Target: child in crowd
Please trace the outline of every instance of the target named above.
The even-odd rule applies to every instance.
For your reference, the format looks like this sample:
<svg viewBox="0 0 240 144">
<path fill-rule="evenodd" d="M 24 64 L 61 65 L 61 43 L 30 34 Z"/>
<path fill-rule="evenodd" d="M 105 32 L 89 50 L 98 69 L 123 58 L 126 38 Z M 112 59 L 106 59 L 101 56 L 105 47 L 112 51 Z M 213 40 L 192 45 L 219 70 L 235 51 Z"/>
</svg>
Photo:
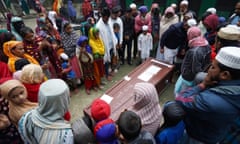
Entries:
<svg viewBox="0 0 240 144">
<path fill-rule="evenodd" d="M 94 128 L 94 134 L 98 143 L 101 144 L 106 144 L 104 143 L 111 144 L 120 144 L 119 140 L 118 142 L 117 133 L 117 128 L 113 120 L 109 118 L 104 120 L 103 120 L 97 123 Z"/>
<path fill-rule="evenodd" d="M 85 36 L 81 36 L 78 41 L 78 44 L 80 48 L 79 60 L 81 64 L 83 75 L 84 82 L 85 88 L 87 94 L 90 94 L 90 89 L 93 88 L 95 90 L 97 90 L 96 85 L 97 87 L 94 75 L 94 70 L 93 59 L 92 52 L 89 46 L 88 45 L 88 38 Z"/>
<path fill-rule="evenodd" d="M 91 118 L 90 116 L 86 115 L 82 116 L 84 117 L 79 118 L 72 123 L 72 129 L 74 137 L 74 142 L 78 144 L 92 144 L 96 143 L 95 136 L 94 138 L 93 130 L 95 123 Z"/>
<path fill-rule="evenodd" d="M 8 114 L 11 121 L 16 127 L 18 124 L 18 122 L 22 116 L 23 115 L 27 112 L 36 107 L 37 107 L 37 103 L 33 103 L 27 100 L 27 91 L 23 84 L 20 81 L 16 80 L 9 80 L 0 85 L 0 93 L 4 98 L 8 100 L 9 104 L 9 110 Z"/>
<path fill-rule="evenodd" d="M 168 101 L 170 102 L 166 102 L 163 107 L 163 111 L 162 113 L 164 118 L 164 122 L 162 126 L 159 129 L 155 137 L 157 144 L 177 144 L 182 137 L 184 132 L 185 126 L 183 120 L 185 113 L 185 112 L 181 106 L 175 101 Z"/>
<path fill-rule="evenodd" d="M 122 60 L 122 59 L 122 57 L 120 57 L 122 53 L 122 51 L 121 53 L 122 49 L 120 43 L 120 25 L 118 23 L 114 23 L 113 25 L 113 29 L 115 36 L 117 40 L 116 50 L 113 51 L 112 60 L 112 64 L 111 68 L 112 72 L 118 72 L 118 70 L 120 66 L 120 64 L 118 62 L 118 58 Z M 123 63 L 121 60 L 121 64 L 123 64 Z"/>
<path fill-rule="evenodd" d="M 138 48 L 140 59 L 141 57 L 140 63 L 144 62 L 148 57 L 149 59 L 150 54 L 150 50 L 151 51 L 153 47 L 152 42 L 153 44 L 153 39 L 151 33 L 148 32 L 148 28 L 149 29 L 147 25 L 143 25 L 145 26 L 142 26 L 142 31 L 143 31 L 138 37 Z"/>
<path fill-rule="evenodd" d="M 63 80 L 59 79 L 50 79 L 41 84 L 39 91 L 39 103 L 38 107 L 30 111 L 23 115 L 19 121 L 18 125 L 18 129 L 21 136 L 25 143 L 46 143 L 67 144 L 73 144 L 73 135 L 71 125 L 64 120 L 64 116 L 67 111 L 68 113 L 70 102 L 70 91 L 67 85 Z"/>
<path fill-rule="evenodd" d="M 20 82 L 20 78 L 22 74 L 22 68 L 26 65 L 30 64 L 30 63 L 27 59 L 23 58 L 20 58 L 22 59 L 18 59 L 15 63 L 15 66 L 16 72 L 13 73 L 13 79 L 19 80 Z"/>
<path fill-rule="evenodd" d="M 28 96 L 27 97 L 28 100 L 32 102 L 38 102 L 38 96 L 39 88 L 41 84 L 44 80 L 44 74 L 42 70 L 41 66 L 34 64 L 29 64 L 25 66 L 22 69 L 20 80 L 26 88 Z"/>
<path fill-rule="evenodd" d="M 155 141 L 152 135 L 148 132 L 143 130 L 142 132 L 141 130 L 142 126 L 140 117 L 135 113 L 131 111 L 125 110 L 127 111 L 122 112 L 119 117 L 116 123 L 117 123 L 118 128 L 119 132 L 119 139 L 125 144 L 139 144 L 139 143 L 144 141 L 144 142 L 152 144 L 155 144 Z"/>
<path fill-rule="evenodd" d="M 82 75 L 80 66 L 76 53 L 77 44 L 78 36 L 73 30 L 71 24 L 69 22 L 65 22 L 63 25 L 63 31 L 61 35 L 63 47 L 64 48 L 64 52 L 68 55 L 70 63 L 71 63 L 72 68 L 76 75 L 77 80 L 77 84 L 79 84 L 81 83 L 80 79 L 82 78 Z"/>
<path fill-rule="evenodd" d="M 61 65 L 63 70 L 63 73 L 66 73 L 66 82 L 69 86 L 71 90 L 76 90 L 77 86 L 76 81 L 76 76 L 74 71 L 73 71 L 71 66 L 69 62 L 69 58 L 65 53 L 61 53 L 60 56 Z"/>
<path fill-rule="evenodd" d="M 9 104 L 7 100 L 3 97 L 2 97 L 0 93 L 0 143 L 3 144 L 22 144 L 21 138 L 16 127 L 11 122 L 9 118 Z M 0 79 L 0 85 L 11 78 L 7 76 L 5 77 Z M 2 72 L 2 69 L 1 70 Z"/>
<path fill-rule="evenodd" d="M 97 99 L 93 101 L 91 105 L 91 114 L 93 118 L 96 121 L 94 122 L 98 122 L 108 118 L 110 116 L 111 110 L 110 105 L 103 100 L 99 99 Z"/>
</svg>

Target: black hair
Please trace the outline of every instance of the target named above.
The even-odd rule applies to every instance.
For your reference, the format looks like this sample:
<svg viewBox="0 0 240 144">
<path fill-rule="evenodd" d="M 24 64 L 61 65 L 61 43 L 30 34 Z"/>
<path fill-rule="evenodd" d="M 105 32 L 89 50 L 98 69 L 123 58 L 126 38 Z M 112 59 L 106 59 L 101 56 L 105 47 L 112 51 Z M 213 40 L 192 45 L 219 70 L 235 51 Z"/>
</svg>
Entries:
<svg viewBox="0 0 240 144">
<path fill-rule="evenodd" d="M 237 69 L 231 68 L 227 66 L 226 66 L 223 64 L 219 62 L 218 61 L 218 65 L 222 73 L 222 71 L 228 71 L 230 73 L 231 77 L 231 79 L 236 80 L 240 80 L 240 74 L 239 76 L 240 70 L 240 69 Z"/>
<path fill-rule="evenodd" d="M 9 41 L 13 39 L 14 38 L 16 37 L 10 32 L 5 32 L 7 33 L 2 33 L 0 36 L 0 60 L 6 63 L 8 62 L 8 56 L 5 55 L 3 51 L 3 45 L 4 43 Z"/>
<path fill-rule="evenodd" d="M 229 40 L 221 38 L 218 36 L 216 37 L 217 41 L 219 41 L 221 43 L 221 47 L 232 46 L 234 46 L 239 47 L 240 45 L 239 41 L 237 40 Z"/>
<path fill-rule="evenodd" d="M 23 21 L 24 20 L 19 20 L 21 21 L 12 22 L 12 24 L 15 30 L 19 35 L 20 33 L 21 28 L 25 27 L 25 25 Z"/>
<path fill-rule="evenodd" d="M 34 33 L 32 29 L 29 27 L 26 26 L 20 29 L 20 34 L 23 38 L 29 33 Z"/>
<path fill-rule="evenodd" d="M 164 123 L 161 127 L 160 129 L 163 129 L 169 127 L 175 126 L 181 121 L 182 121 L 185 115 L 185 112 L 181 105 L 175 101 L 169 101 L 165 103 L 163 107 L 163 111 L 162 114 L 164 118 Z"/>
<path fill-rule="evenodd" d="M 71 24 L 68 22 L 66 22 L 65 24 L 64 22 L 63 29 L 65 32 L 66 27 Z"/>
<path fill-rule="evenodd" d="M 113 25 L 113 29 L 114 29 L 118 28 L 119 30 L 120 26 L 118 23 L 114 23 Z"/>
<path fill-rule="evenodd" d="M 101 12 L 101 16 L 104 17 L 105 16 L 110 17 L 110 12 L 109 8 L 105 7 L 104 7 Z"/>
<path fill-rule="evenodd" d="M 22 68 L 26 65 L 31 63 L 26 59 L 22 58 L 20 59 L 18 59 L 15 63 L 15 67 L 16 71 L 21 70 L 22 70 Z"/>
<path fill-rule="evenodd" d="M 127 141 L 130 141 L 136 139 L 139 135 L 141 131 L 141 120 L 139 116 L 135 113 L 131 111 L 125 111 L 121 113 L 116 123 L 117 123 L 118 127 L 120 132 Z"/>
<path fill-rule="evenodd" d="M 91 119 L 88 115 L 84 115 L 82 118 L 85 123 L 90 130 L 93 131 L 93 121 Z"/>
</svg>

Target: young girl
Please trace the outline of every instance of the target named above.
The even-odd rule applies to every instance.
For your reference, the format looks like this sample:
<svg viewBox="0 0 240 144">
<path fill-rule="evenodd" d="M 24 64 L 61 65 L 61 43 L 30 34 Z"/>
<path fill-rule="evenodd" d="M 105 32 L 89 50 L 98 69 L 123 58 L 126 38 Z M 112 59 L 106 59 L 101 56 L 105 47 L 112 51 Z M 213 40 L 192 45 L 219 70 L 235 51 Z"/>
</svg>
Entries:
<svg viewBox="0 0 240 144">
<path fill-rule="evenodd" d="M 94 68 L 93 61 L 93 57 L 90 50 L 86 48 L 89 48 L 87 44 L 88 44 L 88 38 L 85 36 L 81 36 L 78 41 L 78 44 L 80 48 L 79 62 L 80 61 L 83 72 L 83 76 L 86 92 L 88 94 L 90 94 L 90 89 L 93 88 L 95 89 L 96 83 L 94 75 Z"/>
<path fill-rule="evenodd" d="M 81 77 L 82 77 L 80 65 L 78 59 L 76 55 L 77 39 L 78 37 L 76 33 L 73 30 L 70 23 L 66 22 L 67 23 L 63 24 L 63 33 L 61 34 L 63 47 L 64 48 L 64 52 L 68 55 L 70 63 L 71 63 L 72 68 L 76 75 L 77 81 L 81 82 L 80 81 Z"/>
<path fill-rule="evenodd" d="M 22 115 L 34 108 L 37 107 L 37 103 L 33 103 L 27 100 L 27 91 L 23 84 L 20 81 L 16 80 L 9 80 L 5 82 L 0 86 L 0 93 L 4 98 L 8 100 L 9 104 L 9 117 L 12 123 L 16 126 L 18 125 L 18 122 Z"/>
<path fill-rule="evenodd" d="M 0 95 L 0 143 L 3 144 L 1 143 L 17 144 L 21 144 L 21 138 L 16 127 L 13 125 L 9 119 L 9 114 L 8 116 L 9 109 L 8 105 L 9 105 L 7 100 Z M 1 84 L 10 79 L 9 77 L 5 77 L 0 79 L 0 84 Z"/>
<path fill-rule="evenodd" d="M 151 33 L 148 33 L 148 27 L 149 26 L 146 25 L 142 26 L 142 30 L 143 32 L 139 35 L 138 40 L 138 49 L 141 60 L 140 63 L 145 61 L 148 57 L 149 59 L 150 53 L 151 49 L 152 51 L 153 44 L 152 46 L 153 41 Z"/>
<path fill-rule="evenodd" d="M 69 58 L 65 53 L 61 53 L 60 56 L 61 65 L 64 73 L 66 73 L 66 82 L 69 86 L 71 91 L 72 90 L 76 90 L 77 86 L 76 83 L 76 77 L 75 73 L 72 69 L 72 67 L 69 62 Z"/>
</svg>

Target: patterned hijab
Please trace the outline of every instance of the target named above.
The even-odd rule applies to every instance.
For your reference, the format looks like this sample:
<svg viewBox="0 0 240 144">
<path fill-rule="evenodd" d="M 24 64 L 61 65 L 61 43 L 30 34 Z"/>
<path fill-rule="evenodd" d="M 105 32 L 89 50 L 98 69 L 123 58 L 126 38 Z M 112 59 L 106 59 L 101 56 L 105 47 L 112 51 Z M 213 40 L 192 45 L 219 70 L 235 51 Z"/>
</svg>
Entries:
<svg viewBox="0 0 240 144">
<path fill-rule="evenodd" d="M 152 133 L 154 135 L 157 129 L 160 124 L 162 116 L 161 112 L 161 108 L 160 106 L 157 92 L 153 84 L 147 83 L 137 83 L 134 87 L 134 100 L 133 111 L 141 117 L 143 128 L 144 129 Z M 153 125 L 156 124 L 156 126 Z"/>
</svg>

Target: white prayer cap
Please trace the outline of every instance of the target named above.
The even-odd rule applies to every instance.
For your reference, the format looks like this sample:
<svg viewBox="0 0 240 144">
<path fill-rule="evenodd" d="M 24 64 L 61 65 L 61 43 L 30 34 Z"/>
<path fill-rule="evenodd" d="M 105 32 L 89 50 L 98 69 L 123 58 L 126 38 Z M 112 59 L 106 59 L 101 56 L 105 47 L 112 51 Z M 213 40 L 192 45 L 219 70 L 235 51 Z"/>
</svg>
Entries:
<svg viewBox="0 0 240 144">
<path fill-rule="evenodd" d="M 189 27 L 196 26 L 197 24 L 196 20 L 192 18 L 193 19 L 189 19 L 187 22 L 187 23 Z"/>
<path fill-rule="evenodd" d="M 171 7 L 176 8 L 177 8 L 177 6 L 174 2 L 173 4 L 172 2 Z"/>
<path fill-rule="evenodd" d="M 206 12 L 210 12 L 212 14 L 216 14 L 217 11 L 216 8 L 208 8 L 206 11 Z"/>
<path fill-rule="evenodd" d="M 135 3 L 132 3 L 132 5 L 131 3 L 129 7 L 132 9 L 136 9 L 137 7 Z"/>
<path fill-rule="evenodd" d="M 145 25 L 143 26 L 142 27 L 143 32 L 144 31 L 148 31 L 148 27 L 149 26 Z"/>
<path fill-rule="evenodd" d="M 180 5 L 188 5 L 189 4 L 187 0 L 182 0 L 184 1 L 181 1 Z"/>
<path fill-rule="evenodd" d="M 227 25 L 226 27 L 222 27 L 217 34 L 217 36 L 223 39 L 228 40 L 240 40 L 240 28 L 238 26 L 234 25 Z"/>
<path fill-rule="evenodd" d="M 68 60 L 69 58 L 67 54 L 63 53 L 61 53 L 60 56 L 63 60 Z"/>
<path fill-rule="evenodd" d="M 236 69 L 240 70 L 240 54 L 239 56 L 240 51 L 240 47 L 225 47 L 221 48 L 216 57 L 216 60 L 220 63 L 230 68 Z"/>
</svg>

